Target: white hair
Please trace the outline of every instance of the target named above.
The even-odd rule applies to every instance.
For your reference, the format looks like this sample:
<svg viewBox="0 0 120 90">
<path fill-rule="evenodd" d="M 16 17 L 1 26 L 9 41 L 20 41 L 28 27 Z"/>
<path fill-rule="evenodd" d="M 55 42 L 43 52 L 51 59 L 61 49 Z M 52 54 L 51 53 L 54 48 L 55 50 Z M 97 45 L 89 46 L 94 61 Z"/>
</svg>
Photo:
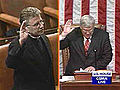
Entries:
<svg viewBox="0 0 120 90">
<path fill-rule="evenodd" d="M 94 27 L 95 22 L 94 18 L 92 16 L 88 15 L 85 15 L 81 17 L 80 22 L 80 26 L 87 27 L 89 27 L 93 25 Z"/>
</svg>

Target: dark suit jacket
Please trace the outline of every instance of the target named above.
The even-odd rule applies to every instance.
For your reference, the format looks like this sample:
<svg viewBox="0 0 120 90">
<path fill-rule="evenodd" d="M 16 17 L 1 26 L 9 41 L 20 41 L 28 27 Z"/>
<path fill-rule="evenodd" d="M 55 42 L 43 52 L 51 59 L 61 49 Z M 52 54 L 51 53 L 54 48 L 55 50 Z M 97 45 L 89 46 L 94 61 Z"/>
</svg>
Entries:
<svg viewBox="0 0 120 90">
<path fill-rule="evenodd" d="M 92 36 L 90 45 L 88 51 L 88 55 L 86 56 L 85 57 L 84 44 L 83 40 L 84 41 L 82 33 L 80 29 L 81 28 L 77 28 L 75 29 L 65 37 L 65 39 L 60 41 L 60 49 L 65 49 L 63 48 L 69 47 L 70 55 L 70 57 L 68 63 L 66 67 L 65 75 L 67 75 L 72 74 L 75 70 L 79 70 L 81 68 L 85 69 L 87 67 L 91 66 L 95 67 L 95 52 L 94 52 L 96 49 L 96 60 L 97 65 L 96 69 L 106 69 L 106 67 L 112 59 L 112 49 L 110 44 L 109 35 L 108 33 L 102 30 L 100 30 L 96 28 L 95 28 Z"/>
<path fill-rule="evenodd" d="M 45 55 L 41 54 L 42 50 L 41 52 L 38 45 L 36 49 L 36 47 L 35 43 L 32 41 L 36 41 L 29 36 L 23 45 L 21 47 L 18 40 L 20 39 L 18 38 L 17 38 L 10 44 L 8 52 L 8 56 L 6 60 L 6 64 L 8 68 L 13 68 L 14 70 L 14 89 L 12 90 L 41 90 L 41 87 L 44 90 L 55 90 L 55 86 L 53 76 L 52 58 L 52 53 L 50 47 L 48 38 L 44 35 L 41 35 L 42 41 L 43 41 L 43 45 L 46 47 L 46 51 L 47 55 L 44 57 L 48 59 L 46 60 L 44 60 L 43 57 Z"/>
</svg>

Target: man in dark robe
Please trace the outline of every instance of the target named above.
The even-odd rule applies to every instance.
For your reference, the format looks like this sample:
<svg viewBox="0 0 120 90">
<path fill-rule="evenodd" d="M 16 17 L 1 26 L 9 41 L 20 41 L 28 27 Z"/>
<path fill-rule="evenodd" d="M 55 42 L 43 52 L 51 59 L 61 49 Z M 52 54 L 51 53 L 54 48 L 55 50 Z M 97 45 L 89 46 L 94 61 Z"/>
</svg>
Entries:
<svg viewBox="0 0 120 90">
<path fill-rule="evenodd" d="M 14 83 L 13 90 L 55 90 L 55 87 L 53 75 L 52 59 L 52 55 L 50 46 L 48 38 L 44 35 L 44 22 L 40 14 L 41 14 L 40 10 L 34 7 L 28 7 L 24 9 L 23 9 L 20 15 L 20 21 L 21 25 L 20 29 L 20 33 L 19 37 L 12 41 L 10 45 L 9 46 L 8 52 L 8 56 L 6 60 L 6 64 L 8 68 L 10 68 L 14 69 Z"/>
</svg>

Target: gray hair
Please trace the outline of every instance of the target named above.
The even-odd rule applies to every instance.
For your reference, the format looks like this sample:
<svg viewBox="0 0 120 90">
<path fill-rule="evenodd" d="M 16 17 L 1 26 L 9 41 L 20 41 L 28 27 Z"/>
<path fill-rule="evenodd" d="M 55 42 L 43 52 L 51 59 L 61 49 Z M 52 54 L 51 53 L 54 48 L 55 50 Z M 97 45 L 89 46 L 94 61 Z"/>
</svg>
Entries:
<svg viewBox="0 0 120 90">
<path fill-rule="evenodd" d="M 80 22 L 80 26 L 87 27 L 89 27 L 95 24 L 95 21 L 93 17 L 89 15 L 85 15 L 81 17 Z"/>
<path fill-rule="evenodd" d="M 25 8 L 21 11 L 20 16 L 20 24 L 22 24 L 22 22 L 26 20 L 28 23 L 29 19 L 33 18 L 37 16 L 40 16 L 41 12 L 40 10 L 34 7 L 28 7 L 26 8 Z"/>
</svg>

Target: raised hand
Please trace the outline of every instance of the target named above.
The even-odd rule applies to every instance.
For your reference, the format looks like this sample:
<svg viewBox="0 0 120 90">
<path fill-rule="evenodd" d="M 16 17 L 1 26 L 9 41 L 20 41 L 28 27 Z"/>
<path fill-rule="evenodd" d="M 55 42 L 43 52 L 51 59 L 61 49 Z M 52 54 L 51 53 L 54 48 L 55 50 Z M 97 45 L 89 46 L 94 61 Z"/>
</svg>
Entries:
<svg viewBox="0 0 120 90">
<path fill-rule="evenodd" d="M 69 19 L 66 23 L 64 27 L 64 29 L 61 35 L 64 37 L 73 30 L 71 28 L 72 23 L 72 19 Z"/>
<path fill-rule="evenodd" d="M 28 31 L 26 29 L 25 25 L 26 21 L 23 21 L 23 22 L 20 28 L 20 37 L 19 42 L 21 46 L 26 39 L 27 39 L 28 35 Z"/>
</svg>

